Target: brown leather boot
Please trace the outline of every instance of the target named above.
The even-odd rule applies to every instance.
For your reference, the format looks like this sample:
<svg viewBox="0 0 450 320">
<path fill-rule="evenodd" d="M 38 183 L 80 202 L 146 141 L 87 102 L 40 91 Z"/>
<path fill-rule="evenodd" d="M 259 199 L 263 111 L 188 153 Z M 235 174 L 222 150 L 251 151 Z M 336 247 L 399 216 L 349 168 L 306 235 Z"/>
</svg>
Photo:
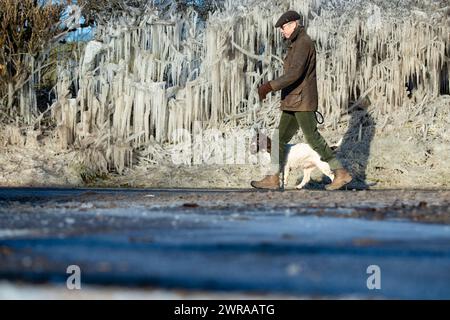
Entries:
<svg viewBox="0 0 450 320">
<path fill-rule="evenodd" d="M 350 182 L 352 180 L 352 176 L 350 174 L 346 169 L 342 168 L 333 171 L 334 175 L 334 179 L 333 179 L 332 183 L 325 186 L 326 190 L 335 190 L 339 189 Z"/>
<path fill-rule="evenodd" d="M 276 174 L 274 175 L 266 175 L 262 180 L 256 181 L 251 181 L 251 185 L 255 188 L 266 189 L 271 189 L 275 190 L 280 188 L 279 175 L 280 174 Z"/>
</svg>

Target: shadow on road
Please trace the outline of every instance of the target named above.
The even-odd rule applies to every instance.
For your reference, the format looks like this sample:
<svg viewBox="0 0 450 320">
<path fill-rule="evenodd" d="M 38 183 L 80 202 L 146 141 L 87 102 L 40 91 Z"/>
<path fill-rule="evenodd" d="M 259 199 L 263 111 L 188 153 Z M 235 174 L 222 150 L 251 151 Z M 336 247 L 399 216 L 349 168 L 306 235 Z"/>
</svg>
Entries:
<svg viewBox="0 0 450 320">
<path fill-rule="evenodd" d="M 350 172 L 354 178 L 348 187 L 354 189 L 368 189 L 371 185 L 366 182 L 366 173 L 370 151 L 372 141 L 374 137 L 376 124 L 375 121 L 367 108 L 358 108 L 351 113 L 348 129 L 343 138 L 343 142 L 337 154 L 337 157 Z"/>
<path fill-rule="evenodd" d="M 344 166 L 353 175 L 353 181 L 346 186 L 347 189 L 365 190 L 374 184 L 368 184 L 366 180 L 366 173 L 371 145 L 375 132 L 376 123 L 372 116 L 368 110 L 369 101 L 368 100 L 349 112 L 350 116 L 348 128 L 343 138 L 342 144 L 337 151 L 337 158 L 341 161 Z M 324 176 L 321 181 L 312 181 L 305 186 L 305 189 L 314 190 L 324 190 L 326 184 L 331 182 L 329 178 Z M 302 181 L 300 176 L 298 182 Z"/>
</svg>

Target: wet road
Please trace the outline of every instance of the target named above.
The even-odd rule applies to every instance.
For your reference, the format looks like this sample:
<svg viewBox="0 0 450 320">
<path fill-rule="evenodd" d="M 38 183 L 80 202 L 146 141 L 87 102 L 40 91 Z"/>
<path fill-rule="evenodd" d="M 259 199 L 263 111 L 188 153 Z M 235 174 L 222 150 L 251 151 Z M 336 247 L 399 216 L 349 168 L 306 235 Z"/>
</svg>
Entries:
<svg viewBox="0 0 450 320">
<path fill-rule="evenodd" d="M 217 190 L 25 189 L 0 189 L 0 280 L 35 282 L 65 283 L 67 265 L 78 265 L 82 270 L 82 284 L 100 284 L 224 292 L 238 292 L 293 295 L 298 297 L 367 298 L 450 298 L 450 236 L 448 192 L 422 191 L 390 191 L 338 192 L 314 191 L 258 192 L 251 190 Z M 381 289 L 369 290 L 367 268 L 374 265 L 380 268 Z"/>
</svg>

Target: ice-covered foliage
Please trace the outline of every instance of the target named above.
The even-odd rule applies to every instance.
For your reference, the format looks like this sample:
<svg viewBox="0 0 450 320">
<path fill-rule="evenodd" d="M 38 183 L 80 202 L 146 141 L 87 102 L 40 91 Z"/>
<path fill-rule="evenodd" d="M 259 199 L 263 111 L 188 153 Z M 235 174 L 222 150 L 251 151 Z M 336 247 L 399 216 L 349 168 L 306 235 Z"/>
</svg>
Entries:
<svg viewBox="0 0 450 320">
<path fill-rule="evenodd" d="M 83 149 L 95 166 L 120 172 L 136 159 L 156 163 L 162 159 L 164 150 L 187 139 L 180 128 L 192 133 L 198 125 L 203 129 L 218 128 L 224 132 L 231 128 L 263 127 L 274 129 L 278 115 L 279 93 L 262 103 L 258 102 L 256 87 L 264 81 L 270 80 L 282 73 L 282 60 L 285 48 L 280 33 L 274 27 L 275 20 L 289 7 L 302 13 L 307 31 L 316 44 L 319 97 L 319 109 L 325 114 L 328 123 L 336 124 L 346 112 L 365 100 L 370 102 L 375 114 L 386 114 L 407 103 L 420 107 L 421 103 L 449 91 L 450 45 L 449 7 L 442 1 L 424 1 L 419 8 L 413 0 L 390 1 L 352 0 L 301 0 L 239 1 L 227 0 L 223 11 L 211 13 L 206 22 L 201 21 L 194 10 L 182 15 L 174 11 L 159 12 L 157 8 L 150 6 L 138 17 L 130 15 L 117 16 L 97 28 L 96 40 L 89 43 L 76 71 L 64 72 L 62 66 L 58 93 L 59 99 L 53 113 L 58 123 L 58 132 L 63 146 L 74 145 Z M 69 97 L 69 86 L 74 81 L 79 89 L 75 97 Z"/>
</svg>

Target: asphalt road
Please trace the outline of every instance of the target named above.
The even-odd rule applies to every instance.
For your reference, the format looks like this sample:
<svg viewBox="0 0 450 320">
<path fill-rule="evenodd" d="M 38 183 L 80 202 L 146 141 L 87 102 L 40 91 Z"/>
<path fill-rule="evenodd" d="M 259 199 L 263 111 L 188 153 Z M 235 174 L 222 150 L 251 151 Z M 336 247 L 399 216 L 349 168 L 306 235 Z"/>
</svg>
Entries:
<svg viewBox="0 0 450 320">
<path fill-rule="evenodd" d="M 147 287 L 193 291 L 283 295 L 311 298 L 422 298 L 427 299 L 450 298 L 450 258 L 449 191 L 404 190 L 331 192 L 312 190 L 277 192 L 256 192 L 252 190 L 202 190 L 50 189 L 0 189 L 0 280 L 16 283 L 59 285 L 66 283 L 68 265 L 80 266 L 82 285 L 113 285 L 117 287 L 136 288 Z M 367 271 L 369 266 L 379 267 L 380 289 L 368 289 L 367 282 L 374 272 Z"/>
</svg>

